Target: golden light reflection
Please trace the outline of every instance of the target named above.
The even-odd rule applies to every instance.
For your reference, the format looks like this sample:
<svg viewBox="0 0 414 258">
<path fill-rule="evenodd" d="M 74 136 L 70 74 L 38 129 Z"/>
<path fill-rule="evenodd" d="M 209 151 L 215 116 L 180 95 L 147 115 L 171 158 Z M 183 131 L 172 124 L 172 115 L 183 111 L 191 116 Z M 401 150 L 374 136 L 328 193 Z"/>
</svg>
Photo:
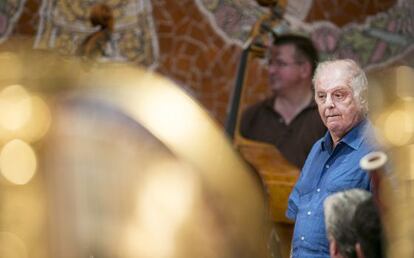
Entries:
<svg viewBox="0 0 414 258">
<path fill-rule="evenodd" d="M 25 91 L 23 87 L 18 85 L 14 85 L 8 87 L 1 92 L 0 97 L 0 142 L 6 142 L 12 139 L 18 138 L 30 143 L 37 141 L 45 135 L 49 128 L 51 123 L 51 115 L 49 107 L 41 97 L 32 95 Z"/>
<path fill-rule="evenodd" d="M 158 138 L 163 141 L 165 145 L 171 148 L 180 156 L 185 159 L 192 159 L 199 167 L 210 166 L 214 167 L 210 172 L 207 180 L 214 180 L 217 187 L 230 192 L 228 184 L 224 183 L 229 175 L 228 173 L 222 173 L 219 171 L 233 170 L 240 174 L 244 168 L 240 167 L 234 168 L 240 163 L 234 163 L 234 159 L 222 157 L 229 157 L 227 154 L 233 151 L 230 146 L 225 144 L 224 135 L 221 131 L 216 130 L 217 126 L 201 108 L 187 95 L 175 86 L 172 82 L 147 73 L 144 73 L 139 79 L 140 84 L 132 85 L 136 91 L 125 91 L 118 99 L 127 111 L 154 134 Z M 244 180 L 242 175 L 236 179 Z M 159 100 L 154 103 L 154 99 Z"/>
<path fill-rule="evenodd" d="M 201 119 L 200 112 L 196 109 L 192 100 L 187 96 L 174 87 L 165 87 L 166 80 L 154 80 L 151 75 L 147 75 L 148 83 L 144 78 L 142 85 L 151 85 L 147 91 L 148 95 L 137 103 L 138 107 L 137 109 L 147 122 L 146 122 L 155 132 L 159 136 L 163 139 L 172 139 L 175 143 L 186 144 L 188 138 L 195 137 L 198 131 L 203 130 L 203 124 L 205 120 Z M 159 101 L 155 102 L 153 101 L 153 97 L 157 98 Z M 156 83 L 160 83 L 162 85 L 157 85 Z M 132 98 L 135 96 L 129 96 Z"/>
<path fill-rule="evenodd" d="M 22 86 L 18 85 L 11 85 L 2 90 L 0 94 L 0 126 L 7 130 L 13 131 L 17 130 L 21 128 L 26 124 L 29 119 L 31 115 L 31 100 L 27 92 Z"/>
<path fill-rule="evenodd" d="M 412 138 L 414 134 L 414 116 L 405 110 L 397 109 L 387 114 L 382 118 L 384 123 L 383 126 L 383 133 L 386 140 L 391 144 L 397 146 L 402 146 L 408 143 Z"/>
<path fill-rule="evenodd" d="M 8 232 L 0 232 L 0 257 L 9 258 L 27 258 L 28 256 L 26 247 L 23 241 L 16 235 L 12 233 Z"/>
<path fill-rule="evenodd" d="M 408 163 L 409 161 L 408 167 L 408 171 L 407 173 L 409 177 L 408 180 L 414 180 L 414 145 L 412 144 L 408 146 Z"/>
<path fill-rule="evenodd" d="M 23 64 L 21 59 L 15 54 L 11 52 L 2 52 L 4 53 L 0 53 L 0 62 L 2 65 L 0 71 L 0 76 L 1 80 L 8 81 L 14 81 L 22 77 L 23 73 Z"/>
<path fill-rule="evenodd" d="M 401 66 L 396 69 L 396 81 L 395 85 L 396 89 L 396 92 L 399 97 L 403 99 L 408 99 L 406 98 L 412 99 L 414 96 L 413 81 L 414 83 L 414 74 L 413 69 L 407 66 Z"/>
<path fill-rule="evenodd" d="M 43 99 L 37 96 L 32 96 L 31 99 L 32 110 L 32 114 L 26 124 L 26 126 L 22 127 L 17 134 L 18 137 L 28 142 L 34 142 L 41 138 L 45 135 L 49 128 L 51 123 L 51 115 L 50 110 L 48 106 Z"/>
<path fill-rule="evenodd" d="M 0 154 L 0 169 L 3 176 L 9 181 L 14 184 L 22 185 L 28 183 L 34 175 L 36 171 L 37 163 L 36 156 L 32 148 L 26 143 L 19 139 L 15 139 L 7 143 L 3 148 Z"/>
<path fill-rule="evenodd" d="M 138 193 L 138 202 L 136 216 L 136 220 L 128 227 L 127 240 L 127 248 L 129 255 L 142 257 L 173 257 L 176 245 L 175 240 L 175 233 L 179 231 L 181 225 L 192 212 L 192 206 L 195 196 L 196 185 L 194 180 L 188 172 L 188 168 L 173 162 L 165 162 L 153 166 L 148 173 L 150 175 L 145 185 Z"/>
</svg>

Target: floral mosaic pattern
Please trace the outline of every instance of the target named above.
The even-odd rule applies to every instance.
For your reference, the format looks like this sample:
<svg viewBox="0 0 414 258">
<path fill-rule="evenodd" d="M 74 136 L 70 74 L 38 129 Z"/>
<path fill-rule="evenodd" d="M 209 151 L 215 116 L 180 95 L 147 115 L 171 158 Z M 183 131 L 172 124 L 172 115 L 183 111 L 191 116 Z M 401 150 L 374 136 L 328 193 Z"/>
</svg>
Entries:
<svg viewBox="0 0 414 258">
<path fill-rule="evenodd" d="M 351 58 L 358 61 L 361 65 L 367 69 L 378 68 L 399 60 L 407 53 L 414 49 L 413 38 L 414 40 L 414 5 L 411 0 L 402 1 L 391 9 L 387 11 L 368 18 L 365 23 L 361 24 L 352 23 L 346 26 L 341 29 L 332 24 L 320 22 L 315 23 L 307 31 L 322 54 L 323 58 L 330 58 L 334 57 L 343 58 Z"/>
<path fill-rule="evenodd" d="M 321 54 L 322 59 L 333 58 L 351 58 L 360 62 L 363 67 L 368 70 L 375 68 L 383 67 L 390 63 L 405 57 L 406 54 L 414 48 L 413 40 L 414 36 L 413 32 L 414 16 L 414 4 L 412 0 L 400 0 L 393 7 L 386 11 L 368 17 L 361 23 L 352 22 L 340 27 L 329 21 L 303 22 L 298 20 L 295 29 L 296 32 L 310 36 L 315 43 Z M 223 0 L 198 0 L 199 6 L 203 9 L 213 13 L 214 21 L 221 33 L 237 41 L 243 42 L 247 37 L 249 31 L 253 24 L 265 11 L 261 8 L 252 0 L 229 1 Z M 296 2 L 295 5 L 299 9 L 298 1 L 289 1 L 288 8 L 290 3 Z M 229 13 L 228 17 L 222 14 Z"/>
<path fill-rule="evenodd" d="M 3 0 L 1 1 L 0 2 L 0 43 L 4 42 L 8 37 L 12 31 L 18 20 L 22 12 L 26 0 Z"/>
<path fill-rule="evenodd" d="M 200 8 L 210 19 L 212 23 L 217 29 L 227 40 L 231 40 L 240 45 L 247 40 L 248 37 L 254 23 L 264 14 L 270 11 L 266 8 L 262 7 L 254 0 L 194 0 Z M 301 21 L 306 17 L 312 5 L 313 0 L 286 0 L 282 2 L 287 2 L 286 7 L 286 13 Z"/>
<path fill-rule="evenodd" d="M 127 61 L 136 63 L 147 66 L 156 66 L 158 55 L 158 43 L 153 24 L 151 4 L 150 0 L 110 0 L 105 2 L 113 9 L 115 18 L 115 30 L 113 34 L 113 53 L 112 58 L 119 61 Z M 92 5 L 101 1 L 63 0 L 43 0 L 42 6 L 40 12 L 41 19 L 39 25 L 36 40 L 34 44 L 36 48 L 47 48 L 56 49 L 60 52 L 66 54 L 74 54 L 78 46 L 86 36 L 95 31 L 88 22 L 88 12 Z"/>
<path fill-rule="evenodd" d="M 224 123 L 240 57 L 242 37 L 246 37 L 252 25 L 263 11 L 254 0 L 121 0 L 106 0 L 115 10 L 116 22 L 114 40 L 121 59 L 149 66 L 157 66 L 156 71 L 175 81 L 197 98 L 220 123 Z M 310 36 L 321 51 L 324 59 L 332 56 L 351 57 L 360 61 L 368 69 L 374 69 L 396 63 L 414 66 L 413 31 L 413 0 L 287 0 L 289 6 L 294 6 L 293 16 L 300 22 L 302 32 Z M 35 47 L 42 48 L 57 49 L 65 53 L 73 53 L 82 39 L 94 30 L 88 23 L 86 10 L 97 0 L 0 0 L 0 44 L 9 37 L 9 32 L 20 33 L 30 36 L 37 32 Z M 243 106 L 253 103 L 266 96 L 268 90 L 266 65 L 258 60 L 253 60 L 249 65 L 245 83 L 246 89 Z M 356 21 L 350 16 L 341 24 L 332 21 L 332 16 L 339 15 L 337 9 L 324 7 L 335 2 L 345 9 L 345 3 L 360 7 L 362 2 L 368 2 L 379 8 L 377 12 L 371 12 Z M 233 32 L 236 36 L 230 36 L 220 27 L 217 20 L 225 21 L 227 30 Z M 312 3 L 310 10 L 304 3 Z M 390 3 L 385 7 L 385 1 Z"/>
<path fill-rule="evenodd" d="M 266 9 L 261 7 L 253 0 L 241 0 L 237 1 L 227 0 L 196 0 L 201 9 L 205 8 L 206 14 L 213 19 L 212 23 L 218 26 L 219 33 L 222 33 L 225 38 L 229 37 L 239 43 L 244 42 L 247 38 L 250 32 L 252 26 L 259 17 L 266 12 Z"/>
</svg>

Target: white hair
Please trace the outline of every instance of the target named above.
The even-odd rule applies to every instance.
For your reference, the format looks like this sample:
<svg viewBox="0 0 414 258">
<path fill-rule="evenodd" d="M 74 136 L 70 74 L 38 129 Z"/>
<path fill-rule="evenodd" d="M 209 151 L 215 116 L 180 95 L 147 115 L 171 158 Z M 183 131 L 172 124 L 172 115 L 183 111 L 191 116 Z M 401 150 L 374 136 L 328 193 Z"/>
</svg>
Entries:
<svg viewBox="0 0 414 258">
<path fill-rule="evenodd" d="M 314 85 L 318 82 L 324 73 L 333 66 L 341 66 L 344 70 L 347 77 L 347 82 L 353 91 L 354 99 L 357 101 L 363 112 L 366 115 L 368 111 L 368 104 L 367 97 L 368 85 L 368 81 L 365 73 L 361 67 L 352 59 L 341 59 L 337 60 L 332 60 L 326 61 L 319 63 L 316 69 L 315 74 L 312 81 Z"/>
</svg>

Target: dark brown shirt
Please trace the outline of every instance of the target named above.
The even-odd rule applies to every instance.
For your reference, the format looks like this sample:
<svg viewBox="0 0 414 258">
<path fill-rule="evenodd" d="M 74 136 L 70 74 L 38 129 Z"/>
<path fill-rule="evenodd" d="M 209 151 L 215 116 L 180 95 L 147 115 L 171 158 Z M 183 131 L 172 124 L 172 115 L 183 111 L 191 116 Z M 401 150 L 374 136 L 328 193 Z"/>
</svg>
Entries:
<svg viewBox="0 0 414 258">
<path fill-rule="evenodd" d="M 265 142 L 275 145 L 278 150 L 283 154 L 286 159 L 299 168 L 303 166 L 307 156 L 313 144 L 325 134 L 326 129 L 319 115 L 316 103 L 313 101 L 293 119 L 289 125 L 286 125 L 281 115 L 273 109 L 274 96 L 251 106 L 243 113 L 240 127 L 240 131 L 243 136 L 249 139 Z"/>
</svg>

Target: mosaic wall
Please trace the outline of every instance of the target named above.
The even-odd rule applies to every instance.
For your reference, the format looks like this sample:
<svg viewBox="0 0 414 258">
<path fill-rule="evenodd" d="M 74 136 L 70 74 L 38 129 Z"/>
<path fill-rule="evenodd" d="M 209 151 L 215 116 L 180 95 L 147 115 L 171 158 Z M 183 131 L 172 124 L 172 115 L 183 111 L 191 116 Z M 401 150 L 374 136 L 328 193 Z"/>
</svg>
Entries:
<svg viewBox="0 0 414 258">
<path fill-rule="evenodd" d="M 383 0 L 371 1 L 350 0 L 346 1 L 314 1 L 290 0 L 287 4 L 287 13 L 293 16 L 297 22 L 294 29 L 286 29 L 304 34 L 312 38 L 320 51 L 323 59 L 348 57 L 357 61 L 367 70 L 385 66 L 391 62 L 398 60 L 408 52 L 414 49 L 414 45 L 410 43 L 414 35 L 414 5 L 412 0 L 388 1 Z M 246 40 L 250 29 L 256 20 L 267 11 L 250 0 L 231 1 L 221 0 L 197 0 L 198 5 L 207 12 L 216 28 L 224 34 L 226 38 L 240 44 Z"/>
<path fill-rule="evenodd" d="M 116 22 L 112 39 L 109 45 L 110 58 L 116 60 L 133 62 L 148 66 L 155 65 L 158 52 L 158 47 L 156 34 L 153 26 L 151 4 L 148 0 L 108 0 L 105 3 L 112 8 Z M 91 27 L 88 17 L 91 6 L 102 1 L 66 0 L 43 0 L 39 9 L 40 19 L 34 44 L 35 48 L 55 49 L 64 54 L 74 54 L 82 40 L 97 29 Z"/>
<path fill-rule="evenodd" d="M 0 1 L 0 42 L 4 42 L 9 37 L 15 26 L 17 22 L 20 18 L 24 8 L 26 1 L 24 0 L 9 0 L 7 1 Z"/>
<path fill-rule="evenodd" d="M 162 0 L 109 0 L 105 2 L 114 8 L 116 17 L 115 38 L 120 59 L 152 67 L 175 81 L 201 102 L 220 123 L 224 123 L 227 108 L 234 82 L 242 44 L 246 39 L 252 25 L 266 10 L 258 6 L 254 0 L 182 0 L 178 1 Z M 293 19 L 295 29 L 311 37 L 324 57 L 350 57 L 356 59 L 368 70 L 376 70 L 396 63 L 414 66 L 414 2 L 410 0 L 287 0 L 287 12 Z M 0 4 L 0 42 L 6 43 L 10 35 L 22 34 L 34 36 L 33 47 L 52 48 L 65 53 L 73 53 L 77 44 L 85 35 L 93 30 L 86 21 L 88 6 L 97 1 L 67 0 L 3 0 Z M 246 81 L 245 106 L 267 95 L 266 67 L 260 60 L 252 60 L 249 65 Z"/>
</svg>

